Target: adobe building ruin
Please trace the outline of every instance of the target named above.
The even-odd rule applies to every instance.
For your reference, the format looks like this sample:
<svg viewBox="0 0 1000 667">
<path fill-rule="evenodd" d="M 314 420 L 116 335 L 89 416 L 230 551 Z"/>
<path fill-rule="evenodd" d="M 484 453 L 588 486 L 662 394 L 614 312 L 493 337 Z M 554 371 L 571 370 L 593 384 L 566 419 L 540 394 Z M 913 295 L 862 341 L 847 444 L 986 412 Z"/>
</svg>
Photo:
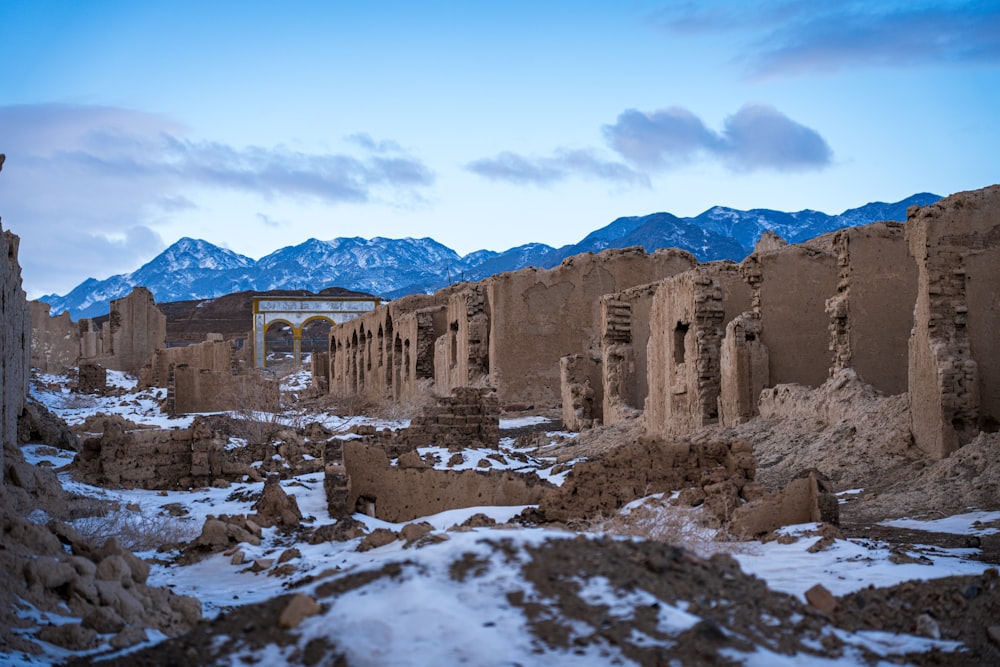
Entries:
<svg viewBox="0 0 1000 667">
<path fill-rule="evenodd" d="M 956 194 L 933 205 L 909 211 L 905 238 L 918 270 L 914 326 L 909 341 L 908 384 L 913 432 L 917 445 L 933 457 L 944 457 L 972 440 L 980 430 L 995 432 L 1000 426 L 1000 279 L 1000 184 L 981 190 Z"/>
<path fill-rule="evenodd" d="M 687 252 L 669 249 L 648 254 L 639 247 L 578 255 L 549 270 L 530 268 L 494 276 L 474 284 L 457 284 L 431 295 L 416 295 L 390 302 L 349 322 L 333 327 L 330 336 L 330 391 L 396 399 L 414 396 L 432 389 L 442 396 L 457 387 L 486 384 L 495 388 L 501 406 L 515 402 L 552 407 L 561 403 L 560 358 L 569 354 L 600 355 L 600 296 L 634 286 L 653 282 L 691 268 L 698 262 Z"/>
<path fill-rule="evenodd" d="M 83 319 L 74 325 L 67 311 L 51 318 L 49 304 L 38 301 L 30 302 L 32 333 L 32 365 L 44 371 L 58 372 L 68 367 L 84 362 L 99 364 L 106 369 L 124 371 L 137 377 L 144 365 L 148 363 L 154 352 L 165 347 L 166 329 L 166 318 L 157 306 L 150 291 L 144 287 L 135 287 L 128 296 L 111 301 L 108 318 L 99 329 L 93 319 Z"/>
<path fill-rule="evenodd" d="M 50 304 L 37 300 L 28 302 L 32 326 L 31 349 L 31 366 L 45 372 L 59 373 L 76 364 L 81 352 L 79 326 L 71 320 L 70 312 L 66 311 L 54 317 L 50 316 Z"/>
<path fill-rule="evenodd" d="M 884 222 L 840 230 L 798 245 L 786 245 L 775 237 L 767 236 L 739 267 L 724 262 L 708 263 L 659 282 L 602 296 L 601 327 L 605 424 L 642 413 L 647 432 L 679 436 L 709 424 L 735 425 L 753 417 L 761 390 L 790 382 L 816 388 L 837 371 L 850 367 L 866 382 L 885 394 L 910 393 L 913 440 L 930 458 L 943 458 L 982 431 L 995 431 L 1000 425 L 1000 347 L 995 342 L 1000 320 L 1000 185 L 973 192 L 959 193 L 927 207 L 910 209 L 907 224 Z"/>
<path fill-rule="evenodd" d="M 21 281 L 21 272 L 18 260 L 19 237 L 0 228 L 0 328 L 0 419 L 0 492 L 2 492 L 6 468 L 4 464 L 4 449 L 17 443 L 18 422 L 29 385 L 31 349 L 31 319 Z"/>
</svg>

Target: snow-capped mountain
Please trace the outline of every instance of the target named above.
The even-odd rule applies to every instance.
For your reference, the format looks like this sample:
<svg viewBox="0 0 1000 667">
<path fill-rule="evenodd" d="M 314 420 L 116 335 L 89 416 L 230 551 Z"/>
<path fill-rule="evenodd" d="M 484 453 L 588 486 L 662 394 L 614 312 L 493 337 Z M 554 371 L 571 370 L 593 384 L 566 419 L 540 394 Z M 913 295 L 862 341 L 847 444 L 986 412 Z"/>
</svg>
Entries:
<svg viewBox="0 0 1000 667">
<path fill-rule="evenodd" d="M 665 212 L 620 218 L 584 237 L 580 242 L 558 248 L 534 242 L 500 252 L 480 250 L 464 256 L 430 238 L 338 238 L 327 241 L 312 238 L 298 245 L 282 248 L 256 261 L 202 240 L 183 238 L 133 273 L 116 275 L 103 280 L 89 278 L 64 296 L 48 295 L 41 298 L 52 306 L 52 315 L 68 310 L 74 319 L 107 314 L 109 301 L 128 295 L 134 286 L 143 285 L 151 290 L 157 302 L 210 298 L 246 290 L 306 289 L 314 292 L 334 286 L 395 298 L 418 292 L 429 292 L 461 280 L 472 281 L 527 266 L 552 267 L 571 255 L 617 247 L 642 246 L 648 251 L 669 247 L 685 249 L 702 261 L 721 259 L 741 260 L 764 231 L 773 231 L 790 242 L 799 242 L 836 229 L 883 220 L 905 220 L 908 206 L 930 204 L 941 197 L 923 192 L 892 204 L 876 202 L 834 216 L 811 210 L 790 213 L 766 209 L 744 211 L 716 206 L 693 218 L 681 218 Z"/>
</svg>

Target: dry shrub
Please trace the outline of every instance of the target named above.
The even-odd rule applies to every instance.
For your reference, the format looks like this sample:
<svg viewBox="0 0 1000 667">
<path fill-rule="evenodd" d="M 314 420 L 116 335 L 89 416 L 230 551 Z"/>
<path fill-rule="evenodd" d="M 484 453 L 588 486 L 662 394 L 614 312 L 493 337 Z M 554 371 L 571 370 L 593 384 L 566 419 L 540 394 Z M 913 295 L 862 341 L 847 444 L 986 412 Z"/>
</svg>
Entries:
<svg viewBox="0 0 1000 667">
<path fill-rule="evenodd" d="M 135 552 L 150 551 L 162 546 L 191 540 L 197 535 L 199 528 L 177 517 L 161 513 L 152 508 L 133 504 L 123 508 L 119 507 L 94 514 L 73 520 L 71 524 L 80 534 L 98 546 L 111 537 L 116 537 L 121 545 L 128 550 Z"/>
<path fill-rule="evenodd" d="M 282 417 L 279 386 L 276 381 L 259 372 L 252 372 L 242 375 L 234 376 L 226 396 L 226 401 L 231 407 L 230 415 L 233 419 L 233 435 L 246 439 L 250 444 L 263 444 L 269 442 L 273 435 L 287 426 Z"/>
<path fill-rule="evenodd" d="M 397 420 L 410 419 L 418 414 L 426 407 L 434 403 L 433 382 L 432 378 L 418 381 L 419 390 L 415 396 L 397 400 L 386 396 L 374 396 L 358 393 L 331 394 L 327 396 L 327 410 L 343 416 L 363 416 L 387 420 Z"/>
</svg>

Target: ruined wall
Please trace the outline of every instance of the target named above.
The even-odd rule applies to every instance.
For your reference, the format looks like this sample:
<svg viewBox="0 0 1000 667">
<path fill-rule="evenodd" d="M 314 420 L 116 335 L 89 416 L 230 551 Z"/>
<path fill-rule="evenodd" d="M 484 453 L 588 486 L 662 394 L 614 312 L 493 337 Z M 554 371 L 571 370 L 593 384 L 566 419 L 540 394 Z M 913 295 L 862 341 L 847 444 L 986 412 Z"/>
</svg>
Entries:
<svg viewBox="0 0 1000 667">
<path fill-rule="evenodd" d="M 701 266 L 663 281 L 657 287 L 651 310 L 647 376 L 650 388 L 645 411 L 646 429 L 655 433 L 683 433 L 718 421 L 722 378 L 721 349 L 727 323 L 750 306 L 750 289 L 742 280 L 738 265 L 720 262 Z"/>
<path fill-rule="evenodd" d="M 166 317 L 156 306 L 151 292 L 144 287 L 135 287 L 129 296 L 110 302 L 110 320 L 103 326 L 104 351 L 112 357 L 103 364 L 110 369 L 121 370 L 137 376 L 141 368 L 152 356 L 156 349 L 165 348 L 166 326 Z"/>
<path fill-rule="evenodd" d="M 330 360 L 330 356 L 328 352 L 313 352 L 310 357 L 311 385 L 314 391 L 318 393 L 325 394 L 329 392 Z"/>
<path fill-rule="evenodd" d="M 815 387 L 823 383 L 829 375 L 831 364 L 829 317 L 826 311 L 826 300 L 836 295 L 840 276 L 836 253 L 830 249 L 804 244 L 781 247 L 770 251 L 756 251 L 742 263 L 741 268 L 745 279 L 752 288 L 753 311 L 759 315 L 762 323 L 761 338 L 769 353 L 769 386 L 785 383 L 797 383 Z"/>
<path fill-rule="evenodd" d="M 4 465 L 3 448 L 16 446 L 18 421 L 28 389 L 31 353 L 31 321 L 25 293 L 21 284 L 21 272 L 18 260 L 19 237 L 0 228 L 0 489 L 3 485 Z"/>
<path fill-rule="evenodd" d="M 726 426 L 733 426 L 748 421 L 758 414 L 758 398 L 762 390 L 769 385 L 769 354 L 761 339 L 762 324 L 758 315 L 752 312 L 746 312 L 737 316 L 727 324 L 721 347 L 720 360 L 721 379 L 719 401 L 719 421 Z"/>
<path fill-rule="evenodd" d="M 458 293 L 452 294 L 448 300 L 446 317 L 447 333 L 437 339 L 435 351 L 435 390 L 441 394 L 447 394 L 454 388 L 474 385 L 484 382 L 489 373 L 489 318 L 486 307 L 485 287 L 482 283 L 468 285 Z"/>
<path fill-rule="evenodd" d="M 599 357 L 601 345 L 601 296 L 662 279 L 688 269 L 698 263 L 688 252 L 667 249 L 649 255 L 639 247 L 604 251 L 598 255 L 587 253 L 568 258 L 558 267 L 547 271 L 531 268 L 498 275 L 486 280 L 487 308 L 490 318 L 489 350 L 490 380 L 496 386 L 500 403 L 525 402 L 541 406 L 556 406 L 560 400 L 559 358 L 573 353 Z"/>
<path fill-rule="evenodd" d="M 578 431 L 600 425 L 603 420 L 603 404 L 602 363 L 600 358 L 594 358 L 583 355 L 567 355 L 560 360 L 560 373 L 563 428 L 570 431 Z"/>
<path fill-rule="evenodd" d="M 172 367 L 168 373 L 166 409 L 170 415 L 237 410 L 258 410 L 275 412 L 280 409 L 279 387 L 277 383 L 266 379 L 255 373 L 236 375 L 229 371 L 217 371 L 180 364 Z"/>
<path fill-rule="evenodd" d="M 383 447 L 359 441 L 347 441 L 343 447 L 344 466 L 350 480 L 346 505 L 350 508 L 362 506 L 384 521 L 402 522 L 456 508 L 490 505 L 525 505 L 537 503 L 549 485 L 538 480 L 537 476 L 495 471 L 486 472 L 437 470 L 415 461 L 413 467 L 393 466 Z M 331 514 L 336 515 L 343 512 L 343 507 L 330 507 Z"/>
<path fill-rule="evenodd" d="M 445 332 L 446 309 L 449 296 L 455 289 L 446 289 L 432 295 L 414 295 L 384 304 L 374 310 L 331 328 L 329 353 L 330 359 L 329 391 L 334 394 L 360 394 L 372 397 L 398 399 L 417 395 L 433 383 L 435 372 L 435 343 Z"/>
<path fill-rule="evenodd" d="M 233 374 L 237 370 L 233 342 L 225 340 L 221 334 L 208 334 L 203 342 L 180 347 L 155 349 L 148 371 L 141 374 L 140 385 L 143 389 L 150 386 L 167 387 L 169 383 L 169 371 L 171 365 L 179 366 L 184 365 L 203 370 Z"/>
<path fill-rule="evenodd" d="M 650 313 L 657 283 L 634 287 L 614 294 L 604 295 L 600 300 L 601 318 L 601 345 L 603 398 L 602 415 L 605 424 L 610 425 L 638 415 L 643 410 L 648 393 L 647 366 L 647 348 L 650 330 Z"/>
<path fill-rule="evenodd" d="M 71 320 L 68 310 L 55 317 L 50 317 L 51 305 L 37 300 L 29 302 L 32 334 L 31 343 L 31 366 L 45 372 L 59 373 L 74 365 L 80 354 L 79 326 Z"/>
<path fill-rule="evenodd" d="M 109 320 L 104 323 L 99 333 L 95 329 L 93 321 L 86 319 L 79 321 L 81 354 L 79 359 L 101 364 L 107 369 L 123 371 L 138 377 L 143 366 L 151 361 L 155 350 L 165 348 L 166 326 L 166 317 L 156 305 L 150 291 L 144 287 L 135 287 L 128 297 L 110 301 Z"/>
<path fill-rule="evenodd" d="M 247 472 L 247 465 L 228 456 L 225 449 L 225 439 L 216 436 L 203 419 L 197 417 L 190 428 L 166 430 L 155 429 L 124 431 L 118 422 L 107 421 L 102 436 L 85 439 L 82 451 L 76 460 L 75 476 L 82 481 L 104 487 L 121 485 L 128 488 L 169 489 L 209 485 L 214 479 L 241 477 Z"/>
<path fill-rule="evenodd" d="M 499 407 L 495 392 L 487 388 L 462 387 L 453 389 L 451 395 L 437 398 L 434 405 L 424 407 L 418 415 L 412 419 L 403 435 L 413 449 L 426 445 L 497 448 L 499 443 Z"/>
<path fill-rule="evenodd" d="M 838 293 L 827 301 L 827 311 L 830 316 L 830 348 L 833 354 L 832 371 L 850 367 L 866 382 L 889 396 L 907 391 L 907 343 L 913 324 L 913 309 L 916 298 L 917 268 L 909 253 L 902 223 L 880 222 L 865 226 L 848 228 L 835 233 L 833 243 L 839 269 Z"/>
<path fill-rule="evenodd" d="M 917 445 L 931 457 L 943 458 L 973 438 L 981 428 L 996 430 L 1000 416 L 1000 348 L 996 340 L 1000 297 L 1000 185 L 977 191 L 958 193 L 929 206 L 909 210 L 906 237 L 918 270 L 917 294 L 912 335 L 909 340 L 908 382 L 913 434 Z"/>
<path fill-rule="evenodd" d="M 638 440 L 612 450 L 598 458 L 576 464 L 564 484 L 544 496 L 539 505 L 539 512 L 549 521 L 566 521 L 598 514 L 613 515 L 628 502 L 654 493 L 686 491 L 681 500 L 695 504 L 704 503 L 709 511 L 721 517 L 728 515 L 743 499 L 749 500 L 754 489 L 755 464 L 750 443 L 744 440 L 691 443 L 668 441 L 656 436 L 642 436 Z"/>
</svg>

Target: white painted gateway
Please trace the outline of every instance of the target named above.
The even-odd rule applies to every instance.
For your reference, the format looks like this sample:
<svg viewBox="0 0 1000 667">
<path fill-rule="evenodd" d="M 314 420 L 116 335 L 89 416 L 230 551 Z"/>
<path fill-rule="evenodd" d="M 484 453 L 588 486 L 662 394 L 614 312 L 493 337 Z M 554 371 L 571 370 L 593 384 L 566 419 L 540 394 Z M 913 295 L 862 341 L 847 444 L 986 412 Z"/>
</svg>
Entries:
<svg viewBox="0 0 1000 667">
<path fill-rule="evenodd" d="M 290 326 L 293 334 L 293 357 L 295 366 L 301 365 L 301 345 L 303 328 L 312 320 L 325 320 L 334 325 L 348 321 L 364 313 L 375 309 L 382 301 L 376 297 L 365 298 L 355 297 L 305 297 L 284 296 L 280 297 L 254 297 L 253 303 L 254 362 L 256 367 L 264 368 L 266 364 L 266 331 L 271 324 L 282 323 Z"/>
</svg>

